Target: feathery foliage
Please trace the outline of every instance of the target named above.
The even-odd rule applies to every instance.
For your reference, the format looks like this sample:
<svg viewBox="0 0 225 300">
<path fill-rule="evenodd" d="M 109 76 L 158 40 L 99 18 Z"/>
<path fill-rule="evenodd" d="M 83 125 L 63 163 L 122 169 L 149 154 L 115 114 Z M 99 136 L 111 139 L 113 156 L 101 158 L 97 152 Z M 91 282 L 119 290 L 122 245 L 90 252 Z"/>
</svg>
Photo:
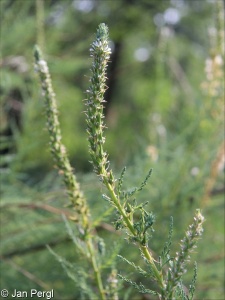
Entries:
<svg viewBox="0 0 225 300">
<path fill-rule="evenodd" d="M 94 170 L 106 188 L 107 195 L 103 194 L 103 198 L 107 200 L 116 212 L 115 230 L 125 230 L 128 243 L 134 243 L 138 248 L 145 263 L 146 270 L 132 262 L 122 256 L 118 256 L 134 268 L 136 272 L 155 282 L 156 289 L 152 290 L 127 278 L 118 273 L 120 278 L 134 287 L 141 293 L 158 295 L 159 299 L 185 299 L 186 295 L 182 286 L 182 276 L 186 271 L 185 267 L 190 258 L 189 255 L 196 246 L 196 242 L 202 235 L 202 225 L 204 218 L 198 209 L 195 216 L 193 224 L 189 226 L 184 238 L 181 242 L 180 249 L 174 258 L 170 257 L 170 251 L 173 226 L 172 217 L 168 239 L 157 262 L 154 257 L 149 247 L 151 235 L 154 231 L 153 226 L 156 220 L 154 214 L 144 209 L 148 202 L 140 203 L 133 197 L 141 192 L 146 185 L 153 171 L 150 170 L 139 188 L 134 188 L 129 191 L 123 191 L 123 182 L 126 168 L 124 168 L 119 179 L 115 177 L 109 163 L 108 155 L 104 148 L 105 139 L 104 132 L 105 125 L 103 112 L 104 96 L 106 89 L 106 70 L 111 52 L 108 43 L 108 27 L 103 23 L 98 26 L 95 40 L 91 45 L 90 52 L 92 59 L 90 86 L 87 91 L 86 108 L 86 121 L 91 161 Z M 47 65 L 41 55 L 40 51 L 36 46 L 35 55 L 37 68 L 42 84 L 46 105 L 47 126 L 50 136 L 50 148 L 59 170 L 63 176 L 68 195 L 78 216 L 75 220 L 78 228 L 78 236 L 77 238 L 66 220 L 66 225 L 70 235 L 81 255 L 85 255 L 92 266 L 101 299 L 117 299 L 117 293 L 118 289 L 116 277 L 117 271 L 113 266 L 108 285 L 104 287 L 101 270 L 101 259 L 105 254 L 105 244 L 103 239 L 93 235 L 91 226 L 90 211 L 68 160 L 65 148 L 61 142 L 62 137 L 60 132 L 56 102 Z M 60 262 L 67 273 L 77 283 L 81 283 L 81 295 L 85 295 L 94 300 L 97 296 L 89 287 L 87 282 L 88 276 L 85 271 L 73 270 L 74 266 L 50 250 Z M 190 294 L 193 298 L 196 273 L 190 287 Z M 79 276 L 81 280 L 77 281 Z"/>
</svg>

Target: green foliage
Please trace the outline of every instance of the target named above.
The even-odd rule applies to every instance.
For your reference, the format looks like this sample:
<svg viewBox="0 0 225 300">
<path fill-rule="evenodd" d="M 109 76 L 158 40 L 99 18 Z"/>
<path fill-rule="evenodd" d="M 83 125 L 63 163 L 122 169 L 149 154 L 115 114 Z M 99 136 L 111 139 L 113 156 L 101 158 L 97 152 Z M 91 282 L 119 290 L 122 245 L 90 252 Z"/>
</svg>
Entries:
<svg viewBox="0 0 225 300">
<path fill-rule="evenodd" d="M 83 92 L 87 86 L 87 79 L 82 75 L 87 74 L 89 67 L 87 56 L 88 49 L 92 36 L 90 30 L 106 18 L 110 21 L 111 37 L 114 43 L 119 42 L 122 46 L 116 76 L 116 82 L 113 92 L 112 106 L 106 119 L 106 124 L 110 129 L 107 136 L 106 147 L 116 166 L 120 167 L 127 163 L 138 152 L 150 144 L 158 147 L 161 138 L 156 129 L 161 125 L 166 128 L 166 140 L 172 140 L 191 123 L 196 120 L 194 103 L 199 106 L 201 95 L 199 86 L 204 75 L 204 62 L 206 58 L 206 48 L 208 43 L 205 30 L 211 15 L 211 5 L 205 5 L 196 3 L 196 7 L 190 3 L 180 9 L 183 16 L 174 29 L 167 28 L 166 23 L 162 28 L 154 23 L 154 19 L 163 15 L 166 10 L 170 6 L 170 2 L 149 4 L 142 1 L 136 5 L 128 5 L 124 2 L 122 6 L 119 2 L 96 3 L 95 11 L 85 12 L 79 9 L 79 1 L 63 0 L 53 4 L 48 1 L 42 1 L 44 12 L 38 14 L 42 17 L 42 31 L 44 28 L 45 53 L 49 53 L 48 60 L 60 107 L 60 118 L 64 141 L 72 161 L 78 171 L 89 170 L 87 145 L 85 138 L 85 128 L 81 112 L 83 111 L 82 100 L 85 96 Z M 26 1 L 18 0 L 9 2 L 2 0 L 2 35 L 4 39 L 2 46 L 3 62 L 12 56 L 22 56 L 28 68 L 23 74 L 3 63 L 3 71 L 8 70 L 10 74 L 1 76 L 4 81 L 13 76 L 12 86 L 15 81 L 23 81 L 17 86 L 24 94 L 24 121 L 23 131 L 19 134 L 17 152 L 17 170 L 33 170 L 32 176 L 51 169 L 51 160 L 48 151 L 41 151 L 48 140 L 47 133 L 42 130 L 43 117 L 37 85 L 34 79 L 32 66 L 33 62 L 31 50 L 38 34 L 39 22 L 35 15 L 35 1 Z M 143 63 L 134 58 L 135 51 L 143 47 L 148 49 L 150 54 L 149 59 Z M 154 114 L 158 114 L 161 118 L 163 124 L 154 124 Z M 179 70 L 183 71 L 183 75 L 179 76 Z M 32 21 L 32 27 L 26 23 Z M 205 33 L 201 34 L 201 27 Z M 69 108 L 73 102 L 73 109 Z M 3 97 L 7 96 L 6 90 Z M 190 33 L 194 36 L 194 42 Z M 171 63 L 170 57 L 174 58 Z M 27 84 L 29 80 L 29 91 Z M 33 134 L 37 135 L 32 139 Z M 28 126 L 32 123 L 33 127 Z"/>
<path fill-rule="evenodd" d="M 72 8 L 72 1 L 63 0 L 52 3 L 44 1 L 43 29 L 44 52 L 49 53 L 47 57 L 52 76 L 60 110 L 59 120 L 61 124 L 64 142 L 70 155 L 72 164 L 76 167 L 76 174 L 89 204 L 92 228 L 96 228 L 93 241 L 103 277 L 107 297 L 114 299 L 118 289 L 121 299 L 141 299 L 141 295 L 124 281 L 116 282 L 115 260 L 118 252 L 128 261 L 150 274 L 151 269 L 136 250 L 136 246 L 120 239 L 121 230 L 114 232 L 111 224 L 123 223 L 108 204 L 112 202 L 107 192 L 92 175 L 78 172 L 90 170 L 85 131 L 82 101 L 88 82 L 83 75 L 88 73 L 90 62 L 86 57 L 95 26 L 101 22 L 109 22 L 110 34 L 113 41 L 122 43 L 122 50 L 116 72 L 116 84 L 113 89 L 113 100 L 105 120 L 108 127 L 105 149 L 110 154 L 112 167 L 119 170 L 124 163 L 128 165 L 126 176 L 114 173 L 116 193 L 122 199 L 128 212 L 135 207 L 134 220 L 141 234 L 144 230 L 145 212 L 155 212 L 154 231 L 147 229 L 150 249 L 157 262 L 159 270 L 167 266 L 176 255 L 176 244 L 171 242 L 172 228 L 168 229 L 170 216 L 174 215 L 173 241 L 180 240 L 194 208 L 203 207 L 206 219 L 204 239 L 199 243 L 198 252 L 193 254 L 193 260 L 198 261 L 198 280 L 195 293 L 195 299 L 224 299 L 223 284 L 223 201 L 220 192 L 223 188 L 222 153 L 220 145 L 223 138 L 223 99 L 224 89 L 213 88 L 223 85 L 223 73 L 218 56 L 222 43 L 214 43 L 213 35 L 208 39 L 206 27 L 214 25 L 213 13 L 217 11 L 217 5 L 200 1 L 186 1 L 185 6 L 178 8 L 177 4 L 168 2 L 151 4 L 144 1 L 128 6 L 117 1 L 99 1 L 94 9 L 88 12 Z M 1 115 L 1 126 L 7 128 L 10 122 L 14 138 L 0 139 L 4 149 L 10 146 L 12 153 L 1 158 L 2 166 L 9 166 L 2 171 L 1 198 L 1 249 L 2 267 L 1 286 L 26 290 L 30 288 L 55 289 L 57 299 L 81 298 L 80 291 L 61 269 L 45 248 L 47 242 L 67 263 L 79 265 L 79 252 L 74 244 L 70 242 L 60 215 L 71 216 L 71 211 L 63 208 L 65 194 L 55 172 L 46 174 L 52 167 L 52 161 L 46 146 L 48 142 L 48 132 L 43 130 L 44 118 L 41 98 L 32 67 L 24 73 L 11 67 L 12 56 L 23 56 L 26 62 L 19 60 L 21 66 L 32 66 L 32 48 L 36 40 L 35 1 L 7 1 L 1 0 L 1 32 L 5 39 L 2 44 L 1 77 L 1 93 L 3 104 Z M 8 120 L 7 113 L 10 109 L 11 90 L 16 86 L 23 94 L 22 116 L 23 132 Z M 144 291 L 142 286 L 153 290 L 157 287 L 126 262 L 119 260 L 118 273 Z M 155 25 L 155 16 L 161 17 L 169 6 L 179 10 L 183 14 L 178 24 L 160 27 Z M 175 290 L 178 299 L 187 297 L 185 293 L 194 289 L 187 286 L 193 281 L 188 271 Z M 70 238 L 84 246 L 81 231 L 66 221 Z M 154 173 L 149 184 L 139 193 L 137 185 L 149 171 L 149 167 L 153 167 Z M 150 50 L 150 57 L 143 63 L 134 58 L 135 51 L 142 47 Z M 204 65 L 209 51 L 213 69 L 206 76 L 214 80 L 205 80 Z M 96 291 L 92 275 L 86 281 Z M 162 238 L 169 234 L 169 238 L 163 250 Z M 120 244 L 109 249 L 108 245 L 119 240 Z M 79 275 L 70 268 L 70 272 L 74 278 Z M 215 22 L 223 24 L 221 17 Z M 101 193 L 108 202 L 102 201 Z M 203 94 L 199 87 L 203 83 Z M 135 208 L 144 203 L 143 208 Z M 130 268 L 136 272 L 129 273 Z M 224 31 L 220 24 L 220 32 Z"/>
<path fill-rule="evenodd" d="M 125 228 L 128 237 L 128 241 L 136 244 L 140 251 L 142 257 L 151 271 L 147 272 L 124 258 L 127 263 L 131 265 L 142 275 L 150 278 L 156 282 L 157 290 L 153 291 L 146 288 L 141 284 L 140 285 L 120 275 L 121 278 L 132 285 L 141 293 L 158 295 L 160 299 L 170 299 L 174 297 L 174 293 L 178 290 L 182 299 L 184 294 L 183 290 L 178 287 L 183 275 L 186 271 L 185 268 L 189 259 L 189 255 L 203 232 L 202 225 L 204 218 L 198 209 L 194 221 L 186 233 L 185 237 L 181 242 L 181 249 L 172 260 L 168 254 L 172 232 L 172 228 L 170 228 L 169 242 L 164 249 L 167 253 L 168 258 L 169 268 L 166 275 L 163 271 L 160 260 L 160 270 L 157 266 L 158 262 L 155 262 L 151 253 L 148 248 L 149 235 L 147 232 L 149 228 L 153 231 L 152 227 L 155 221 L 155 215 L 151 212 L 147 212 L 144 208 L 148 202 L 137 205 L 136 200 L 131 201 L 134 194 L 143 190 L 151 174 L 151 169 L 139 188 L 134 188 L 131 192 L 123 193 L 123 197 L 119 197 L 125 169 L 123 169 L 119 181 L 118 188 L 116 188 L 113 172 L 109 168 L 108 156 L 103 147 L 105 140 L 104 134 L 103 111 L 104 94 L 106 89 L 106 69 L 109 58 L 110 50 L 108 46 L 108 27 L 104 24 L 100 24 L 97 30 L 96 37 L 90 48 L 91 57 L 93 58 L 92 69 L 91 85 L 87 91 L 88 95 L 86 102 L 87 109 L 86 115 L 88 139 L 90 147 L 89 151 L 91 156 L 93 168 L 107 189 L 109 196 L 104 196 L 117 211 L 118 218 L 115 224 L 116 230 Z M 77 247 L 78 251 L 90 261 L 95 275 L 95 280 L 98 287 L 99 295 L 100 299 L 107 299 L 108 296 L 107 291 L 103 284 L 99 257 L 105 253 L 105 243 L 101 238 L 97 238 L 97 245 L 98 255 L 95 249 L 92 236 L 90 236 L 91 231 L 90 220 L 89 221 L 90 212 L 75 176 L 72 173 L 72 169 L 68 160 L 65 148 L 61 141 L 61 132 L 59 127 L 58 112 L 55 98 L 47 65 L 43 59 L 39 49 L 36 46 L 34 55 L 36 60 L 37 70 L 39 74 L 45 99 L 47 123 L 50 137 L 50 149 L 58 167 L 59 171 L 63 176 L 68 195 L 78 216 L 74 218 L 79 231 L 79 240 L 73 235 L 71 229 L 69 232 Z M 75 274 L 71 273 L 72 265 L 57 255 L 51 250 L 66 271 L 69 277 L 73 279 L 77 285 L 80 282 L 81 295 L 85 294 L 91 299 L 96 297 L 87 286 L 86 279 L 89 275 L 82 269 Z M 137 211 L 139 211 L 139 217 L 137 218 Z M 115 292 L 117 292 L 117 288 L 115 284 Z M 85 279 L 81 274 L 85 274 Z"/>
<path fill-rule="evenodd" d="M 119 274 L 119 277 L 123 280 L 131 285 L 136 289 L 137 289 L 139 293 L 148 294 L 150 294 L 160 296 L 160 294 L 159 294 L 155 291 L 147 289 L 140 283 L 139 285 L 135 282 L 134 282 L 131 280 L 126 278 Z"/>
<path fill-rule="evenodd" d="M 96 295 L 90 287 L 87 281 L 88 275 L 84 270 L 83 268 L 79 267 L 75 264 L 72 264 L 57 254 L 49 247 L 48 248 L 49 252 L 54 255 L 56 259 L 62 266 L 69 278 L 71 278 L 74 282 L 77 288 L 79 289 L 80 293 L 80 299 L 90 299 L 98 299 L 97 295 Z"/>
<path fill-rule="evenodd" d="M 170 228 L 169 230 L 168 241 L 166 242 L 161 254 L 161 256 L 159 256 L 159 264 L 161 268 L 167 263 L 171 260 L 170 253 L 170 251 L 172 243 L 173 226 L 173 219 L 171 216 Z"/>
</svg>

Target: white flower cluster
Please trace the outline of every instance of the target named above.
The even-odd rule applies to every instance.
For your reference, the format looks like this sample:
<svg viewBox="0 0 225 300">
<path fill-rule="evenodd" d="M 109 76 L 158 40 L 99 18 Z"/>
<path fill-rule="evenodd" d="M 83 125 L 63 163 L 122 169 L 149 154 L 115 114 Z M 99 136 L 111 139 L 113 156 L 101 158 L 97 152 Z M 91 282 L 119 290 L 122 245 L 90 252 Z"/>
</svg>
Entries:
<svg viewBox="0 0 225 300">
<path fill-rule="evenodd" d="M 48 67 L 46 61 L 42 60 L 41 59 L 38 63 L 39 71 L 46 74 L 47 73 L 49 72 Z"/>
</svg>

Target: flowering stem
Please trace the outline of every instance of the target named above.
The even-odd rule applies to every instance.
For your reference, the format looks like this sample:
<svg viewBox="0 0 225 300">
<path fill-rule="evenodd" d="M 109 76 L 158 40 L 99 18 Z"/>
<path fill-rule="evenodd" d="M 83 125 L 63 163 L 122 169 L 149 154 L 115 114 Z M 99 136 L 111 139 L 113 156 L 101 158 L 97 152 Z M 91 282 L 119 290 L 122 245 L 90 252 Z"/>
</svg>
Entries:
<svg viewBox="0 0 225 300">
<path fill-rule="evenodd" d="M 68 158 L 65 146 L 61 143 L 62 137 L 58 117 L 58 112 L 57 105 L 54 92 L 52 86 L 51 79 L 46 61 L 43 60 L 41 52 L 37 46 L 35 50 L 36 67 L 40 77 L 42 88 L 45 98 L 45 105 L 47 121 L 47 128 L 49 132 L 50 138 L 50 149 L 60 174 L 62 174 L 65 185 L 66 186 L 68 195 L 75 209 L 77 214 L 82 218 L 82 224 L 83 228 L 88 229 L 88 220 L 89 210 L 86 203 L 86 199 L 84 197 L 76 178 L 74 174 Z"/>
<path fill-rule="evenodd" d="M 166 299 L 174 299 L 174 295 L 176 290 L 177 285 L 178 285 L 181 278 L 186 271 L 185 267 L 190 258 L 189 254 L 196 248 L 196 244 L 197 242 L 201 237 L 203 230 L 202 225 L 204 221 L 204 218 L 201 213 L 199 209 L 197 209 L 195 215 L 193 224 L 189 226 L 183 239 L 181 240 L 180 251 L 176 253 L 176 256 L 172 262 L 171 260 L 171 265 L 168 271 L 168 278 L 166 292 Z"/>
<path fill-rule="evenodd" d="M 105 293 L 102 282 L 100 270 L 96 258 L 97 254 L 94 245 L 93 237 L 88 233 L 91 229 L 91 223 L 89 209 L 87 205 L 86 200 L 81 190 L 67 156 L 66 150 L 65 146 L 61 143 L 62 137 L 58 117 L 58 113 L 56 101 L 47 64 L 42 58 L 41 52 L 37 46 L 35 52 L 36 66 L 41 80 L 43 92 L 45 97 L 45 101 L 47 121 L 47 126 L 50 137 L 50 148 L 54 159 L 59 170 L 59 173 L 63 175 L 64 182 L 67 190 L 68 195 L 75 210 L 77 216 L 70 218 L 76 222 L 79 222 L 83 236 L 82 237 L 84 241 L 86 241 L 88 251 L 87 256 L 90 256 L 92 266 L 94 271 L 95 277 L 101 300 L 106 300 Z"/>
<path fill-rule="evenodd" d="M 115 190 L 115 180 L 112 172 L 109 168 L 108 156 L 103 147 L 105 140 L 103 131 L 104 127 L 103 118 L 104 118 L 103 113 L 104 93 L 106 89 L 106 69 L 109 58 L 111 52 L 108 46 L 108 27 L 104 24 L 100 24 L 98 28 L 95 41 L 92 43 L 90 51 L 93 58 L 92 69 L 91 67 L 92 75 L 90 80 L 91 84 L 87 91 L 88 97 L 86 101 L 87 111 L 86 110 L 87 120 L 87 128 L 90 152 L 94 169 L 98 176 L 100 176 L 101 180 L 106 187 L 110 195 L 111 203 L 117 210 L 122 217 L 124 226 L 129 230 L 133 237 L 138 238 L 138 233 L 132 221 L 124 208 L 121 204 L 120 199 Z M 139 242 L 139 247 L 145 257 L 151 266 L 155 278 L 161 288 L 164 289 L 164 284 L 161 272 L 157 269 L 152 256 L 147 247 Z"/>
</svg>

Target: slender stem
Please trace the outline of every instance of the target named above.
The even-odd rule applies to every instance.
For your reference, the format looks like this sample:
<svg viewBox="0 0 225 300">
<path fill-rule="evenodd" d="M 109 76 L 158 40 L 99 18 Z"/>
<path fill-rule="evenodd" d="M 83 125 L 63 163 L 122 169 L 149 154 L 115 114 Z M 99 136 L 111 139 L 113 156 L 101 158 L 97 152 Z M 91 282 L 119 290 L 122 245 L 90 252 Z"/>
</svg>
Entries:
<svg viewBox="0 0 225 300">
<path fill-rule="evenodd" d="M 123 218 L 123 220 L 127 227 L 134 236 L 136 236 L 136 232 L 129 218 L 128 218 L 126 213 L 121 205 L 119 200 L 112 186 L 107 182 L 106 181 L 106 186 L 110 194 L 111 198 L 115 205 L 118 210 L 122 216 Z M 162 290 L 163 291 L 165 287 L 165 283 L 164 283 L 162 274 L 157 268 L 154 262 L 154 260 L 152 256 L 147 247 L 139 244 L 140 249 L 147 260 L 150 264 L 155 277 L 159 285 Z"/>
<path fill-rule="evenodd" d="M 155 277 L 159 285 L 162 290 L 162 292 L 165 288 L 165 284 L 163 278 L 162 272 L 159 271 L 156 266 L 154 262 L 154 260 L 151 254 L 146 246 L 142 246 L 141 244 L 140 248 L 142 252 L 145 257 L 149 262 L 150 264 Z"/>
<path fill-rule="evenodd" d="M 91 224 L 89 208 L 87 204 L 86 199 L 81 191 L 80 186 L 74 174 L 68 158 L 65 146 L 61 143 L 62 137 L 58 117 L 57 103 L 55 97 L 47 64 L 43 59 L 40 50 L 36 46 L 35 53 L 36 63 L 42 84 L 43 92 L 44 90 L 46 109 L 47 122 L 47 126 L 49 133 L 50 137 L 50 145 L 51 151 L 60 173 L 63 175 L 64 182 L 67 190 L 68 195 L 74 208 L 76 212 L 76 216 L 71 218 L 79 222 L 83 229 L 84 233 L 83 238 L 87 245 L 89 254 L 90 254 L 91 262 L 93 268 L 98 289 L 99 289 L 100 297 L 101 300 L 106 300 L 102 281 L 99 267 L 97 263 L 96 257 L 96 253 L 93 244 L 93 240 L 89 233 L 92 227 Z"/>
<path fill-rule="evenodd" d="M 118 210 L 122 216 L 124 221 L 132 234 L 135 235 L 136 235 L 136 232 L 129 218 L 128 218 L 126 213 L 120 203 L 119 199 L 118 199 L 116 194 L 112 186 L 112 185 L 107 182 L 105 184 L 110 194 L 111 198 L 115 205 Z"/>
<path fill-rule="evenodd" d="M 90 237 L 87 241 L 87 245 L 89 253 L 90 253 L 91 261 L 92 266 L 94 270 L 95 277 L 100 295 L 100 299 L 102 300 L 106 300 L 105 292 L 104 290 L 102 281 L 100 272 L 95 256 L 94 250 L 93 243 L 91 238 Z"/>
</svg>

